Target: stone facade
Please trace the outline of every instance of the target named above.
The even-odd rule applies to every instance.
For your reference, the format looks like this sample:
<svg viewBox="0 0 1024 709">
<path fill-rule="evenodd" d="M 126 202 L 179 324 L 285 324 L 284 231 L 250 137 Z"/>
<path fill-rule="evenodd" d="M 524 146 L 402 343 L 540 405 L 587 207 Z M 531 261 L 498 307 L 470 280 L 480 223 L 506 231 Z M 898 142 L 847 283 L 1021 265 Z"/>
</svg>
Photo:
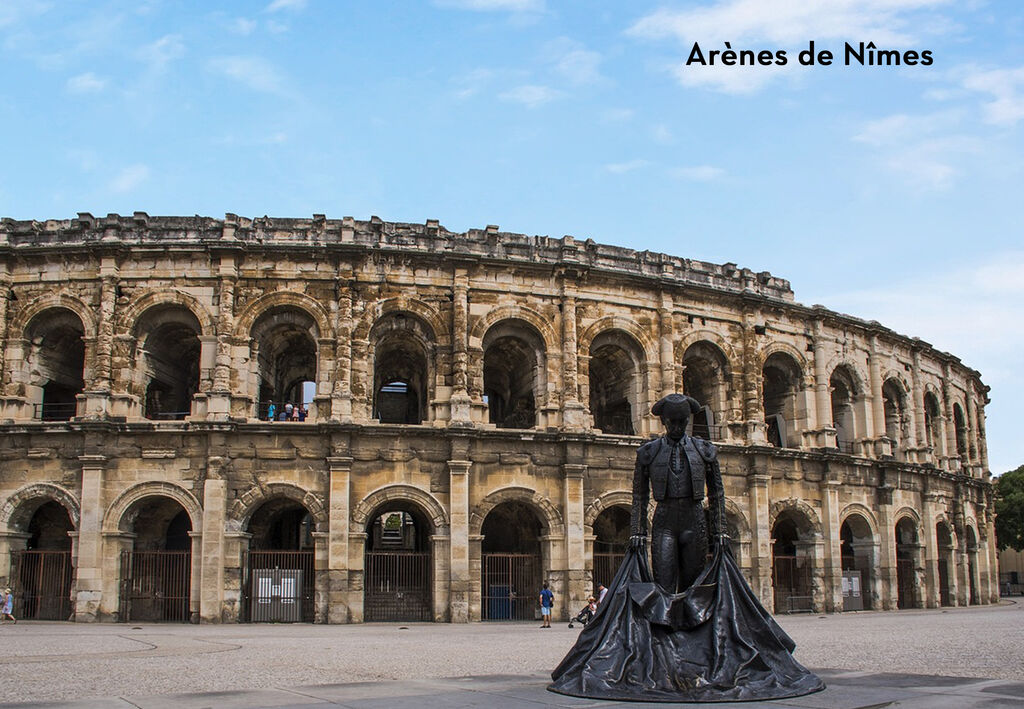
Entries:
<svg viewBox="0 0 1024 709">
<path fill-rule="evenodd" d="M 0 462 L 0 575 L 16 582 L 23 596 L 46 594 L 25 580 L 48 549 L 69 565 L 49 598 L 80 620 L 164 619 L 221 622 L 256 619 L 257 570 L 305 568 L 302 618 L 325 623 L 406 617 L 415 604 L 425 619 L 456 622 L 530 615 L 536 588 L 518 588 L 515 579 L 551 581 L 563 619 L 580 607 L 621 551 L 636 446 L 661 430 L 649 407 L 666 392 L 685 391 L 708 405 L 693 425 L 720 448 L 734 554 L 768 608 L 837 611 L 850 606 L 842 587 L 856 574 L 865 606 L 882 609 L 989 603 L 998 598 L 992 505 L 984 430 L 987 386 L 955 357 L 874 323 L 796 302 L 787 282 L 768 273 L 581 241 L 503 233 L 495 227 L 452 234 L 432 220 L 422 225 L 343 219 L 156 217 L 138 214 L 41 222 L 4 219 L 0 227 Z M 269 401 L 310 402 L 305 421 L 266 421 Z"/>
</svg>

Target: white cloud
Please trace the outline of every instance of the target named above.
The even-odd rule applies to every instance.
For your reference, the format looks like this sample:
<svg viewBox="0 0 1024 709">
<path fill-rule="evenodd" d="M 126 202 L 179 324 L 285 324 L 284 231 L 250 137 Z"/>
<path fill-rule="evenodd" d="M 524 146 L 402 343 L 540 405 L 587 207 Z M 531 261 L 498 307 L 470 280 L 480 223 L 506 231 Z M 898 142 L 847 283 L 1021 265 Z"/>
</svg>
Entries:
<svg viewBox="0 0 1024 709">
<path fill-rule="evenodd" d="M 305 8 L 307 3 L 306 0 L 274 0 L 264 8 L 266 12 L 293 11 L 301 10 Z"/>
<path fill-rule="evenodd" d="M 213 72 L 235 81 L 255 91 L 279 94 L 284 92 L 285 82 L 284 78 L 274 66 L 260 57 L 246 56 L 224 56 L 211 59 L 208 63 L 208 68 Z"/>
<path fill-rule="evenodd" d="M 620 174 L 629 172 L 646 167 L 650 164 L 649 161 L 642 159 L 636 159 L 634 160 L 622 163 L 616 163 L 605 165 L 604 169 L 608 172 L 614 174 Z"/>
<path fill-rule="evenodd" d="M 594 83 L 601 79 L 599 68 L 602 56 L 596 52 L 577 47 L 567 51 L 556 63 L 556 71 L 573 84 L 587 84 Z"/>
<path fill-rule="evenodd" d="M 243 36 L 248 36 L 254 32 L 258 24 L 255 20 L 239 17 L 229 24 L 230 31 Z"/>
<path fill-rule="evenodd" d="M 665 145 L 673 143 L 675 139 L 675 137 L 671 129 L 666 124 L 660 123 L 652 127 L 651 132 L 652 139 L 657 143 Z"/>
<path fill-rule="evenodd" d="M 964 79 L 963 86 L 970 90 L 991 95 L 993 100 L 984 104 L 984 110 L 987 122 L 999 125 L 1014 125 L 1024 117 L 1024 66 L 1014 69 L 1000 69 L 973 73 Z"/>
<path fill-rule="evenodd" d="M 134 164 L 124 168 L 113 178 L 109 184 L 109 189 L 117 193 L 124 193 L 132 191 L 141 184 L 149 177 L 150 171 L 146 165 L 142 164 Z"/>
<path fill-rule="evenodd" d="M 456 98 L 460 99 L 466 99 L 480 92 L 490 81 L 493 77 L 493 72 L 487 69 L 479 68 L 454 77 L 450 81 L 455 87 L 454 93 Z"/>
<path fill-rule="evenodd" d="M 435 4 L 442 7 L 479 11 L 539 12 L 546 8 L 543 0 L 435 0 Z"/>
<path fill-rule="evenodd" d="M 0 27 L 5 27 L 14 25 L 28 17 L 45 13 L 51 8 L 51 3 L 47 2 L 41 2 L 37 0 L 3 0 L 0 4 Z"/>
<path fill-rule="evenodd" d="M 919 42 L 922 31 L 932 33 L 949 31 L 950 24 L 938 21 L 922 21 L 921 12 L 949 4 L 952 0 L 834 0 L 805 2 L 801 0 L 719 0 L 714 4 L 686 10 L 659 9 L 641 18 L 628 30 L 628 34 L 641 39 L 675 39 L 683 45 L 688 56 L 694 42 L 698 42 L 705 53 L 712 49 L 724 49 L 724 42 L 730 42 L 733 49 L 772 50 L 787 49 L 791 68 L 795 61 L 795 51 L 804 48 L 809 40 L 817 40 L 820 48 L 840 52 L 843 46 L 824 47 L 825 41 L 873 41 L 880 47 L 907 47 Z M 736 94 L 757 91 L 770 81 L 784 74 L 779 66 L 687 66 L 681 62 L 672 71 L 683 86 L 705 88 Z"/>
<path fill-rule="evenodd" d="M 97 76 L 92 72 L 88 72 L 69 78 L 66 83 L 66 87 L 69 92 L 76 94 L 98 93 L 106 87 L 107 81 Z"/>
<path fill-rule="evenodd" d="M 726 173 L 725 169 L 707 165 L 700 165 L 698 166 L 679 167 L 669 170 L 670 174 L 675 178 L 703 182 L 713 181 L 724 177 Z"/>
<path fill-rule="evenodd" d="M 141 58 L 155 68 L 160 70 L 173 60 L 184 56 L 185 48 L 180 35 L 170 34 L 162 37 L 156 41 L 139 49 L 138 54 Z"/>
<path fill-rule="evenodd" d="M 546 86 L 536 85 L 523 85 L 501 93 L 498 97 L 502 100 L 515 103 L 519 103 L 531 109 L 536 108 L 561 96 L 561 92 Z"/>
</svg>

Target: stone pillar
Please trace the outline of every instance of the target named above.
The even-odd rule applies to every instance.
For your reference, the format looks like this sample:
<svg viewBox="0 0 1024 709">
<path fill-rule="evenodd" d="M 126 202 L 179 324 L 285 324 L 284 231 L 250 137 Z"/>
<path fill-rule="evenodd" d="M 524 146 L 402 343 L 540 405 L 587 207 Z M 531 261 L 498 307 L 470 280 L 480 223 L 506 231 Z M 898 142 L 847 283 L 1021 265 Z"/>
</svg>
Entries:
<svg viewBox="0 0 1024 709">
<path fill-rule="evenodd" d="M 879 528 L 878 532 L 881 539 L 878 571 L 881 583 L 881 610 L 895 610 L 898 605 L 898 587 L 896 545 L 896 540 L 893 515 L 893 487 L 888 484 L 883 484 L 877 490 L 877 511 Z"/>
<path fill-rule="evenodd" d="M 974 386 L 970 385 L 965 396 L 966 412 L 966 433 L 968 453 L 968 459 L 961 463 L 972 466 L 972 474 L 977 474 L 977 469 L 973 467 L 979 462 L 979 450 L 978 433 L 976 424 L 977 420 L 977 410 Z"/>
<path fill-rule="evenodd" d="M 930 483 L 927 476 L 925 484 L 926 488 L 923 498 L 922 520 L 924 536 L 924 563 L 925 587 L 922 594 L 925 608 L 937 608 L 941 606 L 941 601 L 939 577 L 939 556 L 937 534 L 937 516 L 940 499 L 938 494 L 929 489 Z"/>
<path fill-rule="evenodd" d="M 818 447 L 833 448 L 837 446 L 836 432 L 832 418 L 830 389 L 827 368 L 827 355 L 823 335 L 824 324 L 819 320 L 814 322 L 814 335 L 813 340 L 815 395 L 815 428 L 819 433 L 817 442 Z"/>
<path fill-rule="evenodd" d="M 224 552 L 223 563 L 224 583 L 223 590 L 224 600 L 222 616 L 224 622 L 236 622 L 249 615 L 248 609 L 242 609 L 242 603 L 246 600 L 243 596 L 243 579 L 248 570 L 243 567 L 243 561 L 247 562 L 247 555 L 252 535 L 248 533 L 239 531 L 224 531 Z"/>
<path fill-rule="evenodd" d="M 671 294 L 663 292 L 661 296 L 661 302 L 658 314 L 660 337 L 659 343 L 660 349 L 660 363 L 661 373 L 660 392 L 652 392 L 651 401 L 655 401 L 668 394 L 676 391 L 676 365 L 674 357 L 674 333 L 673 310 L 674 306 Z"/>
<path fill-rule="evenodd" d="M 866 403 L 870 414 L 866 421 L 868 428 L 864 437 L 876 439 L 877 444 L 873 453 L 875 457 L 893 455 L 892 443 L 887 434 L 884 405 L 883 386 L 881 371 L 881 355 L 878 350 L 878 339 L 876 335 L 872 335 L 870 339 L 869 367 L 870 387 L 870 397 Z"/>
<path fill-rule="evenodd" d="M 450 607 L 449 612 L 451 623 L 465 623 L 471 619 L 471 605 L 472 577 L 470 567 L 469 511 L 469 475 L 472 464 L 469 460 L 449 460 L 450 504 Z"/>
<path fill-rule="evenodd" d="M 354 532 L 350 531 L 348 537 L 348 554 L 349 586 L 348 600 L 349 622 L 362 623 L 364 619 L 364 591 L 366 532 Z"/>
<path fill-rule="evenodd" d="M 352 458 L 347 456 L 337 456 L 327 458 L 330 478 L 329 483 L 329 493 L 327 557 L 328 580 L 327 623 L 345 623 L 350 621 L 349 608 L 350 603 L 349 552 L 348 548 L 350 528 L 350 483 Z"/>
<path fill-rule="evenodd" d="M 823 508 L 822 523 L 823 543 L 824 603 L 826 612 L 837 612 L 843 610 L 841 536 L 839 497 L 841 482 L 838 475 L 833 471 L 826 469 L 822 485 Z"/>
<path fill-rule="evenodd" d="M 564 464 L 563 514 L 565 522 L 567 567 L 567 584 L 564 608 L 573 609 L 584 606 L 588 595 L 585 562 L 586 555 L 584 521 L 585 512 L 584 489 L 584 480 L 588 466 L 575 464 Z"/>
<path fill-rule="evenodd" d="M 326 531 L 315 531 L 311 533 L 314 544 L 314 623 L 329 623 L 330 600 L 329 558 L 329 539 L 330 533 Z"/>
<path fill-rule="evenodd" d="M 226 564 L 225 543 L 227 496 L 227 481 L 218 477 L 209 477 L 204 481 L 203 504 L 203 526 L 200 546 L 201 570 L 200 583 L 199 614 L 202 622 L 217 623 L 224 621 L 225 579 L 225 568 Z M 219 472 L 222 463 L 221 459 L 215 458 L 208 462 L 208 476 L 211 471 Z"/>
<path fill-rule="evenodd" d="M 351 280 L 338 279 L 336 286 L 338 306 L 335 328 L 337 339 L 335 350 L 334 388 L 331 401 L 331 418 L 345 423 L 352 422 L 352 404 L 351 381 L 352 355 L 351 341 L 353 318 L 352 308 L 353 302 Z"/>
<path fill-rule="evenodd" d="M 942 390 L 943 433 L 943 437 L 945 444 L 945 455 L 947 459 L 942 467 L 947 470 L 954 472 L 959 472 L 961 463 L 956 440 L 956 432 L 955 419 L 953 413 L 953 403 L 949 384 L 952 374 L 949 362 L 945 362 L 943 366 Z"/>
<path fill-rule="evenodd" d="M 77 415 L 92 418 L 100 418 L 108 415 L 112 380 L 112 359 L 114 340 L 114 326 L 118 272 L 118 266 L 114 257 L 104 256 L 101 261 L 100 270 L 100 300 L 97 316 L 95 344 L 92 354 L 92 376 L 85 381 L 85 390 L 83 391 L 84 407 L 80 404 Z M 87 370 L 90 362 L 86 361 Z"/>
<path fill-rule="evenodd" d="M 236 257 L 230 254 L 220 256 L 218 289 L 219 293 L 217 325 L 217 341 L 212 384 L 208 402 L 208 418 L 215 420 L 226 420 L 231 414 L 232 409 L 231 364 L 231 338 L 234 327 L 234 312 L 235 288 L 238 276 Z M 241 390 L 233 395 L 244 397 L 253 393 Z"/>
<path fill-rule="evenodd" d="M 0 532 L 0 584 L 4 589 L 11 584 L 12 578 L 14 571 L 11 566 L 12 556 L 12 552 L 17 551 L 25 550 L 30 536 L 28 533 L 15 531 L 8 531 L 6 532 Z"/>
<path fill-rule="evenodd" d="M 0 394 L 6 394 L 7 380 L 9 376 L 7 367 L 8 319 L 12 279 L 7 261 L 3 259 L 0 263 L 0 374 Z M 8 412 L 0 408 L 0 416 L 14 418 L 14 410 Z M 0 401 L 0 407 L 4 407 L 5 402 Z"/>
<path fill-rule="evenodd" d="M 189 603 L 189 622 L 195 624 L 200 623 L 201 613 L 202 563 L 202 532 L 190 531 L 190 570 Z"/>
<path fill-rule="evenodd" d="M 103 515 L 106 508 L 104 496 L 104 475 L 107 458 L 101 455 L 84 455 L 78 457 L 82 465 L 81 506 L 78 539 L 78 556 L 75 562 L 76 570 L 75 620 L 79 622 L 94 622 L 99 619 L 103 597 L 104 542 L 102 532 Z"/>
<path fill-rule="evenodd" d="M 472 426 L 472 415 L 471 398 L 468 391 L 468 277 L 466 269 L 456 268 L 453 274 L 452 331 L 452 373 L 453 387 L 450 403 L 450 415 L 452 426 Z"/>
<path fill-rule="evenodd" d="M 563 398 L 562 403 L 562 426 L 567 430 L 580 431 L 588 428 L 587 413 L 579 397 L 576 293 L 575 286 L 563 275 L 562 316 L 562 362 L 563 366 L 562 377 Z"/>
<path fill-rule="evenodd" d="M 746 305 L 743 315 L 742 344 L 742 411 L 745 428 L 745 442 L 754 445 L 767 445 L 766 430 L 761 392 L 761 380 L 762 376 L 756 330 L 758 313 L 747 310 L 750 306 Z"/>
<path fill-rule="evenodd" d="M 432 572 L 432 596 L 433 600 L 432 615 L 436 622 L 451 622 L 451 599 L 450 595 L 451 585 L 450 562 L 450 536 L 443 534 L 434 534 L 429 537 L 431 547 L 433 567 Z"/>
<path fill-rule="evenodd" d="M 751 573 L 753 589 L 765 607 L 771 610 L 774 606 L 774 596 L 772 582 L 772 542 L 770 522 L 769 496 L 769 486 L 772 478 L 764 469 L 752 468 L 747 476 L 751 537 Z"/>
</svg>

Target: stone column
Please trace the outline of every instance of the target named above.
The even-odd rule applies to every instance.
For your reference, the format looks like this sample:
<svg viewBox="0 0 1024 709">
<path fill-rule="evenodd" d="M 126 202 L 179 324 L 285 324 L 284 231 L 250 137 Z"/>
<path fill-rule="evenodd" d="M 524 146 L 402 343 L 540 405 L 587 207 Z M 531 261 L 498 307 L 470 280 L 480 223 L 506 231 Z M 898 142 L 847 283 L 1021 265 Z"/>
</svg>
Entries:
<svg viewBox="0 0 1024 709">
<path fill-rule="evenodd" d="M 95 346 L 92 353 L 92 376 L 85 383 L 85 389 L 82 395 L 84 406 L 80 403 L 77 415 L 92 418 L 102 418 L 108 414 L 112 380 L 112 359 L 114 340 L 114 325 L 118 276 L 118 266 L 114 257 L 106 256 L 101 259 L 100 272 L 100 302 L 97 314 L 97 331 L 95 335 Z M 86 368 L 91 364 L 87 360 Z"/>
<path fill-rule="evenodd" d="M 349 622 L 360 623 L 364 621 L 364 590 L 365 568 L 365 552 L 367 536 L 367 532 L 356 532 L 350 531 L 348 537 L 348 553 L 349 587 L 348 600 Z"/>
<path fill-rule="evenodd" d="M 843 611 L 842 580 L 841 530 L 839 515 L 839 495 L 841 484 L 838 474 L 833 471 L 826 469 L 822 483 L 822 494 L 824 502 L 822 519 L 824 551 L 823 555 L 824 587 L 824 603 L 826 612 Z"/>
<path fill-rule="evenodd" d="M 750 305 L 746 305 L 743 314 L 742 345 L 742 410 L 745 429 L 745 443 L 766 446 L 767 442 L 762 399 L 760 395 L 762 372 L 760 368 L 756 330 L 758 314 L 747 309 Z"/>
<path fill-rule="evenodd" d="M 453 274 L 452 329 L 452 377 L 453 387 L 450 403 L 450 416 L 452 426 L 472 427 L 472 415 L 471 398 L 468 391 L 468 277 L 466 269 L 455 268 Z"/>
<path fill-rule="evenodd" d="M 584 480 L 588 466 L 575 464 L 563 464 L 564 481 L 563 498 L 566 540 L 567 572 L 567 584 L 564 608 L 573 609 L 584 606 L 587 598 L 586 560 L 584 520 L 585 513 L 584 490 Z"/>
<path fill-rule="evenodd" d="M 881 355 L 878 350 L 878 340 L 877 335 L 872 335 L 870 339 L 869 367 L 870 387 L 870 398 L 867 403 L 870 414 L 868 421 L 869 430 L 865 432 L 865 437 L 876 439 L 876 446 L 873 452 L 875 457 L 893 455 L 892 442 L 888 439 L 885 418 L 883 387 L 881 372 Z"/>
<path fill-rule="evenodd" d="M 314 623 L 329 623 L 330 597 L 329 563 L 329 539 L 330 533 L 326 531 L 315 531 L 311 533 L 314 544 Z"/>
<path fill-rule="evenodd" d="M 470 567 L 469 510 L 469 475 L 472 464 L 469 460 L 449 460 L 450 504 L 450 618 L 452 623 L 465 623 L 471 619 L 471 603 L 472 577 Z"/>
<path fill-rule="evenodd" d="M 432 572 L 432 596 L 433 600 L 432 615 L 436 622 L 451 622 L 450 608 L 451 610 L 450 536 L 443 534 L 434 534 L 429 537 L 431 547 L 433 567 Z"/>
<path fill-rule="evenodd" d="M 224 582 L 223 589 L 224 601 L 222 615 L 223 622 L 238 622 L 240 618 L 249 617 L 249 609 L 242 609 L 242 603 L 246 600 L 243 596 L 243 581 L 249 570 L 243 567 L 243 560 L 247 560 L 245 555 L 248 551 L 252 535 L 248 533 L 239 531 L 225 531 L 223 536 L 224 555 L 223 559 L 224 569 Z"/>
<path fill-rule="evenodd" d="M 925 586 L 922 596 L 925 608 L 937 608 L 941 606 L 941 601 L 938 566 L 939 556 L 937 534 L 937 517 L 940 498 L 936 492 L 929 489 L 931 484 L 926 476 L 925 481 L 925 491 L 923 495 L 922 523 L 924 527 L 924 564 Z"/>
<path fill-rule="evenodd" d="M 943 437 L 945 444 L 945 455 L 947 459 L 942 467 L 947 470 L 954 472 L 959 472 L 961 462 L 957 445 L 955 419 L 953 413 L 953 403 L 949 384 L 952 374 L 949 362 L 945 362 L 943 366 L 942 393 L 943 428 Z"/>
<path fill-rule="evenodd" d="M 836 431 L 832 419 L 831 400 L 829 382 L 827 371 L 827 355 L 823 335 L 824 324 L 819 320 L 814 322 L 813 348 L 814 352 L 815 406 L 815 429 L 819 431 L 818 440 L 818 447 L 833 448 L 837 445 Z"/>
<path fill-rule="evenodd" d="M 190 531 L 190 574 L 189 597 L 189 623 L 198 624 L 201 618 L 202 557 L 202 532 Z"/>
<path fill-rule="evenodd" d="M 83 455 L 78 457 L 82 465 L 81 506 L 78 539 L 78 555 L 76 562 L 75 620 L 79 622 L 94 622 L 99 619 L 103 597 L 103 542 L 102 529 L 103 515 L 106 508 L 103 491 L 106 457 L 101 455 Z"/>
<path fill-rule="evenodd" d="M 327 458 L 330 478 L 329 483 L 329 510 L 327 553 L 328 584 L 327 623 L 345 623 L 350 621 L 349 608 L 350 603 L 349 552 L 348 548 L 350 528 L 350 485 L 352 458 L 347 456 L 336 456 Z"/>
<path fill-rule="evenodd" d="M 674 357 L 674 333 L 673 310 L 674 306 L 671 294 L 663 292 L 661 296 L 661 301 L 658 316 L 660 335 L 659 343 L 660 351 L 660 366 L 662 375 L 660 384 L 661 390 L 657 392 L 652 392 L 651 400 L 654 401 L 676 390 L 676 365 Z"/>
<path fill-rule="evenodd" d="M 979 455 L 978 433 L 976 424 L 977 420 L 977 409 L 974 389 L 973 384 L 968 386 L 968 390 L 965 397 L 966 409 L 966 418 L 968 458 L 963 464 L 972 466 L 972 475 L 977 475 L 977 470 L 976 465 L 979 461 Z"/>
<path fill-rule="evenodd" d="M 4 259 L 0 264 L 0 374 L 0 395 L 5 395 L 7 391 L 7 386 L 10 375 L 7 368 L 8 363 L 7 359 L 8 339 L 8 315 L 12 280 L 8 263 Z M 6 401 L 0 400 L 0 417 L 7 418 L 16 418 L 17 407 L 13 407 L 8 411 Z M 5 240 L 6 236 L 0 236 L 0 244 Z"/>
<path fill-rule="evenodd" d="M 218 289 L 219 293 L 217 320 L 217 341 L 212 384 L 208 402 L 208 418 L 215 420 L 225 420 L 230 416 L 232 408 L 232 395 L 243 398 L 253 392 L 232 392 L 231 382 L 232 334 L 234 327 L 234 314 L 235 288 L 238 276 L 236 257 L 230 254 L 220 256 Z"/>
<path fill-rule="evenodd" d="M 348 423 L 352 421 L 352 404 L 351 381 L 352 355 L 351 341 L 353 318 L 352 307 L 353 303 L 351 279 L 335 281 L 338 300 L 338 308 L 335 326 L 337 337 L 335 352 L 334 387 L 331 406 L 331 419 Z"/>
<path fill-rule="evenodd" d="M 225 579 L 225 568 L 226 564 L 225 543 L 227 496 L 227 481 L 219 477 L 209 477 L 211 470 L 217 475 L 224 461 L 218 458 L 212 458 L 208 463 L 208 478 L 204 481 L 203 504 L 203 526 L 200 547 L 201 564 L 199 614 L 202 622 L 217 623 L 224 621 Z"/>
<path fill-rule="evenodd" d="M 11 584 L 12 578 L 14 571 L 11 565 L 12 557 L 12 552 L 25 550 L 30 537 L 29 533 L 14 531 L 9 531 L 5 532 L 0 532 L 0 583 L 5 588 Z"/>
<path fill-rule="evenodd" d="M 751 534 L 751 572 L 753 589 L 765 607 L 771 610 L 774 606 L 774 596 L 772 582 L 772 543 L 770 523 L 769 488 L 771 477 L 764 469 L 752 468 L 747 475 L 748 496 Z"/>
<path fill-rule="evenodd" d="M 580 401 L 578 375 L 578 358 L 576 296 L 575 286 L 563 275 L 562 314 L 562 361 L 563 367 L 562 376 L 563 382 L 562 417 L 563 427 L 568 430 L 581 431 L 588 427 L 586 410 Z"/>
<path fill-rule="evenodd" d="M 877 508 L 879 528 L 878 532 L 881 539 L 878 571 L 881 582 L 881 599 L 882 610 L 893 610 L 897 608 L 898 602 L 898 584 L 896 554 L 896 541 L 893 514 L 893 487 L 887 483 L 880 486 L 877 490 Z"/>
</svg>

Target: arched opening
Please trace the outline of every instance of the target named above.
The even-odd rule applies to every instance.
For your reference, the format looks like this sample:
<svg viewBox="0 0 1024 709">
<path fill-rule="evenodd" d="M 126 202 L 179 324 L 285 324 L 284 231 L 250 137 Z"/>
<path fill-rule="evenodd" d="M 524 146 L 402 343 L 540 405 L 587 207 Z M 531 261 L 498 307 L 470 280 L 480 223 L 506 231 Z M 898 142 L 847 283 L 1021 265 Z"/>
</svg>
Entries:
<svg viewBox="0 0 1024 709">
<path fill-rule="evenodd" d="M 251 331 L 253 355 L 256 362 L 259 381 L 258 410 L 260 418 L 267 418 L 273 404 L 274 418 L 279 421 L 300 420 L 296 407 L 306 407 L 315 389 L 317 366 L 317 344 L 319 333 L 315 322 L 307 312 L 292 306 L 279 306 L 270 309 L 257 318 Z"/>
<path fill-rule="evenodd" d="M 857 434 L 854 407 L 854 402 L 859 393 L 856 380 L 849 368 L 844 365 L 839 365 L 833 372 L 830 378 L 831 402 L 832 418 L 836 433 L 837 446 L 841 452 L 853 453 L 853 443 Z"/>
<path fill-rule="evenodd" d="M 977 536 L 973 527 L 967 526 L 965 530 L 966 539 L 967 569 L 968 605 L 978 605 L 980 602 L 978 572 L 978 556 L 979 548 Z"/>
<path fill-rule="evenodd" d="M 315 612 L 314 533 L 316 527 L 313 517 L 301 503 L 288 497 L 279 496 L 268 499 L 250 517 L 247 531 L 251 534 L 249 550 L 247 554 L 246 577 L 243 581 L 247 619 L 251 622 L 313 622 Z"/>
<path fill-rule="evenodd" d="M 769 444 L 776 447 L 798 447 L 797 428 L 798 419 L 797 396 L 802 380 L 802 376 L 798 363 L 789 355 L 779 351 L 768 356 L 762 368 L 763 388 L 762 400 L 766 427 L 766 436 Z"/>
<path fill-rule="evenodd" d="M 21 618 L 47 620 L 67 620 L 72 612 L 71 593 L 73 574 L 71 551 L 72 545 L 70 534 L 74 532 L 74 526 L 66 508 L 52 499 L 38 498 L 25 504 L 25 509 L 19 511 L 17 518 L 29 515 L 27 524 L 21 530 L 15 522 L 11 528 L 28 533 L 25 549 L 13 550 L 11 558 L 11 586 L 15 600 L 15 616 Z"/>
<path fill-rule="evenodd" d="M 938 572 L 939 598 L 941 606 L 953 606 L 955 597 L 953 582 L 954 577 L 951 572 L 955 567 L 954 544 L 951 529 L 947 523 L 941 521 L 936 524 L 936 533 L 938 556 Z"/>
<path fill-rule="evenodd" d="M 593 551 L 593 586 L 595 590 L 600 583 L 609 586 L 624 556 L 629 544 L 630 530 L 630 510 L 623 506 L 612 506 L 602 511 L 593 522 L 593 529 L 595 537 Z"/>
<path fill-rule="evenodd" d="M 921 548 L 916 524 L 910 517 L 902 517 L 897 523 L 895 528 L 897 559 L 897 607 L 901 609 L 923 607 L 923 602 L 917 580 L 917 571 L 920 566 L 920 552 Z"/>
<path fill-rule="evenodd" d="M 489 413 L 489 421 L 499 427 L 524 429 L 537 426 L 537 406 L 542 397 L 543 387 L 544 348 L 540 337 L 528 324 L 518 321 L 504 321 L 493 326 L 485 335 L 483 341 L 483 369 L 484 395 Z"/>
<path fill-rule="evenodd" d="M 963 409 L 958 402 L 953 404 L 953 415 L 955 438 L 957 453 L 960 458 L 961 465 L 967 465 L 969 461 L 968 458 L 967 433 L 966 420 Z"/>
<path fill-rule="evenodd" d="M 589 406 L 594 419 L 594 427 L 607 434 L 633 435 L 638 429 L 636 415 L 639 410 L 639 364 L 642 360 L 642 354 L 631 337 L 617 330 L 600 333 L 590 345 L 589 380 Z"/>
<path fill-rule="evenodd" d="M 888 379 L 883 384 L 882 390 L 884 415 L 886 431 L 886 436 L 893 441 L 893 454 L 899 453 L 907 441 L 907 432 L 908 418 L 906 412 L 906 395 L 903 387 L 897 379 Z"/>
<path fill-rule="evenodd" d="M 789 613 L 813 610 L 813 578 L 814 572 L 813 533 L 810 521 L 801 513 L 795 510 L 785 510 L 779 514 L 772 528 L 773 569 L 772 578 L 776 613 Z"/>
<path fill-rule="evenodd" d="M 925 431 L 927 445 L 932 448 L 933 454 L 938 455 L 940 452 L 940 442 L 942 437 L 941 430 L 941 411 L 938 399 L 934 392 L 929 391 L 924 394 L 924 409 Z"/>
<path fill-rule="evenodd" d="M 875 545 L 871 528 L 866 519 L 858 514 L 852 514 L 846 518 L 840 528 L 841 550 L 843 610 L 847 611 L 871 609 L 873 605 L 872 591 L 874 583 L 875 555 Z"/>
<path fill-rule="evenodd" d="M 431 582 L 432 557 L 430 540 L 431 526 L 423 512 L 416 506 L 407 502 L 392 502 L 376 510 L 371 516 L 366 529 L 367 536 L 364 571 L 364 618 L 365 622 L 384 621 L 408 622 L 433 620 Z"/>
<path fill-rule="evenodd" d="M 162 495 L 150 495 L 135 502 L 123 516 L 120 524 L 121 530 L 131 535 L 132 543 L 131 549 L 123 550 L 121 558 L 121 579 L 120 618 L 126 622 L 157 621 L 186 622 L 190 620 L 191 554 L 191 517 L 178 501 Z"/>
<path fill-rule="evenodd" d="M 43 420 L 69 420 L 77 414 L 77 398 L 84 390 L 84 328 L 78 315 L 65 308 L 51 308 L 35 316 L 26 328 L 28 377 L 27 398 L 34 406 L 34 417 Z"/>
<path fill-rule="evenodd" d="M 692 436 L 713 440 L 721 439 L 721 425 L 724 421 L 727 405 L 730 376 L 727 360 L 721 350 L 711 342 L 701 341 L 689 346 L 683 356 L 683 387 L 684 393 L 696 399 L 702 408 L 689 419 Z"/>
<path fill-rule="evenodd" d="M 521 501 L 508 501 L 498 505 L 488 513 L 482 524 L 482 619 L 487 620 L 534 620 L 537 608 L 537 598 L 544 575 L 541 544 L 542 524 L 532 509 Z"/>
<path fill-rule="evenodd" d="M 418 331 L 418 320 L 399 314 L 386 320 L 387 329 L 384 325 L 373 330 L 380 332 L 375 351 L 374 366 L 374 397 L 373 416 L 382 423 L 403 424 L 420 424 L 426 419 L 426 404 L 429 398 L 428 389 L 428 361 L 422 338 Z"/>
<path fill-rule="evenodd" d="M 137 329 L 141 350 L 142 377 L 145 384 L 144 414 L 146 418 L 161 420 L 182 420 L 191 413 L 192 398 L 198 389 L 199 378 L 200 346 L 199 335 L 201 328 L 198 320 L 192 312 L 178 305 L 170 305 L 151 309 L 144 314 Z"/>
</svg>

